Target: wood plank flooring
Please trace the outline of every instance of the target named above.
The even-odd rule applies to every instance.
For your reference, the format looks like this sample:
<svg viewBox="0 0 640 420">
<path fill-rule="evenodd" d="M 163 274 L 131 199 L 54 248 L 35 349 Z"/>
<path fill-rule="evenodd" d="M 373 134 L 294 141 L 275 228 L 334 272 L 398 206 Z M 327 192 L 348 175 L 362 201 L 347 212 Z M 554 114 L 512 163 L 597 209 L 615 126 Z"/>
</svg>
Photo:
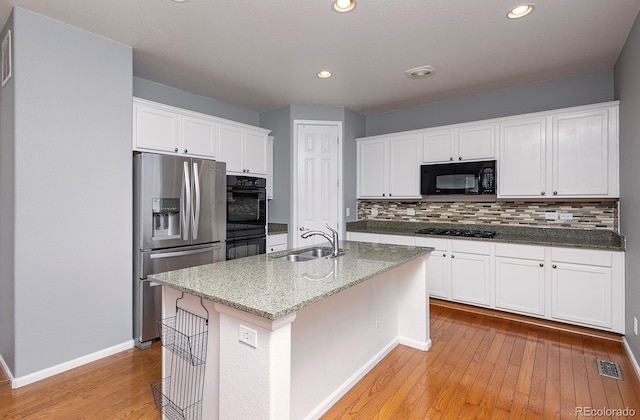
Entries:
<svg viewBox="0 0 640 420">
<path fill-rule="evenodd" d="M 576 407 L 623 409 L 629 406 L 640 418 L 640 384 L 619 339 L 611 335 L 595 333 L 588 335 L 520 322 L 492 312 L 468 311 L 435 301 L 431 306 L 431 335 L 433 346 L 427 353 L 399 345 L 324 415 L 323 419 L 474 419 L 574 419 Z M 0 372 L 0 419 L 161 419 L 160 414 L 155 408 L 149 385 L 161 376 L 160 357 L 161 347 L 157 342 L 149 350 L 141 351 L 135 348 L 13 391 Z M 596 358 L 619 362 L 624 377 L 622 381 L 601 376 L 597 373 Z"/>
</svg>

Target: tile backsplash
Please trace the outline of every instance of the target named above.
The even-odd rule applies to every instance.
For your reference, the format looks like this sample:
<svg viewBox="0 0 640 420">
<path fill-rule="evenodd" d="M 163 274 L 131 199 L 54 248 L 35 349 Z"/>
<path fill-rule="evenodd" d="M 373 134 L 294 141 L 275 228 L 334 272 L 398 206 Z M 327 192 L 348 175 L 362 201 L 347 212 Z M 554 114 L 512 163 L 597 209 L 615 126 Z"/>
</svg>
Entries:
<svg viewBox="0 0 640 420">
<path fill-rule="evenodd" d="M 618 200 L 588 201 L 545 202 L 539 201 L 506 201 L 484 202 L 463 201 L 449 202 L 414 201 L 358 200 L 358 220 L 376 220 L 409 221 L 437 223 L 495 224 L 508 225 L 520 225 L 556 228 L 598 229 L 618 231 Z M 557 220 L 546 219 L 546 214 L 555 212 L 558 216 Z M 560 219 L 569 215 L 571 213 L 571 219 Z"/>
</svg>

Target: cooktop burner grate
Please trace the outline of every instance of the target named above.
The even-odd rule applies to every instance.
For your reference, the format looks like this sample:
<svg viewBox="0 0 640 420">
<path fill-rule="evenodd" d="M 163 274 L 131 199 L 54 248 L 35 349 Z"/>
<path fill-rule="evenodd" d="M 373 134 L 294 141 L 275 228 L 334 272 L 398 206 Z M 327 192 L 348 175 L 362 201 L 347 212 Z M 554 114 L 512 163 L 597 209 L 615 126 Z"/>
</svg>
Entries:
<svg viewBox="0 0 640 420">
<path fill-rule="evenodd" d="M 496 235 L 495 231 L 470 230 L 468 229 L 447 229 L 431 228 L 427 228 L 416 231 L 417 234 L 435 235 L 450 236 L 467 237 L 486 238 L 492 238 Z"/>
</svg>

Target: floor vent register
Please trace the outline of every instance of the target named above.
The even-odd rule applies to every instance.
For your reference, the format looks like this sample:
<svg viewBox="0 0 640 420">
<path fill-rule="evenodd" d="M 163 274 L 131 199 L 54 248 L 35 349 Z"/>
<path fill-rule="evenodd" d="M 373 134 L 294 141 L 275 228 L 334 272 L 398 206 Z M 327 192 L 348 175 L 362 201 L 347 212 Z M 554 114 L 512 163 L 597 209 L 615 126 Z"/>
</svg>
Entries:
<svg viewBox="0 0 640 420">
<path fill-rule="evenodd" d="M 598 371 L 600 375 L 622 380 L 622 375 L 619 364 L 614 362 L 597 359 Z"/>
</svg>

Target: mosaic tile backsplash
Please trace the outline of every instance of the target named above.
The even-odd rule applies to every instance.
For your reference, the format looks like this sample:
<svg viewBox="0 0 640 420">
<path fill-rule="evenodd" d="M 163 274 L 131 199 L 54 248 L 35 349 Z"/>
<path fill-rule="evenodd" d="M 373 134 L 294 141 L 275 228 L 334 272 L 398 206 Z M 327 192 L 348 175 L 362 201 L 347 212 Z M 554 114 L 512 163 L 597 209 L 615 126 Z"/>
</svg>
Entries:
<svg viewBox="0 0 640 420">
<path fill-rule="evenodd" d="M 618 200 L 613 200 L 582 202 L 533 202 L 517 201 L 471 202 L 386 201 L 381 200 L 377 201 L 358 200 L 358 220 L 376 220 L 409 221 L 439 223 L 486 224 L 517 225 L 556 228 L 598 229 L 618 231 Z M 547 220 L 545 216 L 547 212 L 556 212 L 560 215 L 571 213 L 573 218 L 569 220 Z M 415 210 L 415 215 L 407 216 L 407 211 Z M 379 212 L 376 216 L 372 216 L 372 210 Z"/>
</svg>

